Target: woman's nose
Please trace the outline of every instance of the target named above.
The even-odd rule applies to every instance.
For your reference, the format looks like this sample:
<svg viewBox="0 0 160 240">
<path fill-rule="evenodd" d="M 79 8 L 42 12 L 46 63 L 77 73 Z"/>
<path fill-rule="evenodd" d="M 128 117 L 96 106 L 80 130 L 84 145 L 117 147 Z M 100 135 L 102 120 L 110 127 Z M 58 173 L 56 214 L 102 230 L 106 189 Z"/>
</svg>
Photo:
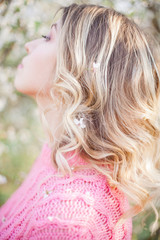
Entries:
<svg viewBox="0 0 160 240">
<path fill-rule="evenodd" d="M 35 39 L 31 41 L 28 42 L 24 45 L 26 50 L 28 54 L 30 53 L 41 43 L 42 39 L 43 38 L 38 38 L 40 39 Z"/>
</svg>

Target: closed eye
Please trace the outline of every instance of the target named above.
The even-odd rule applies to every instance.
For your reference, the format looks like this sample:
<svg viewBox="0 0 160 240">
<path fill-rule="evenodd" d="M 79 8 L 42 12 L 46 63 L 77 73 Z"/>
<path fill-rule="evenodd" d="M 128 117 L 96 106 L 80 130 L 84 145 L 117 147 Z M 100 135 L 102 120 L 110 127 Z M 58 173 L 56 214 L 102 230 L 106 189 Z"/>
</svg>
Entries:
<svg viewBox="0 0 160 240">
<path fill-rule="evenodd" d="M 45 35 L 43 35 L 41 36 L 47 40 L 45 41 L 49 41 L 50 39 L 50 37 Z"/>
</svg>

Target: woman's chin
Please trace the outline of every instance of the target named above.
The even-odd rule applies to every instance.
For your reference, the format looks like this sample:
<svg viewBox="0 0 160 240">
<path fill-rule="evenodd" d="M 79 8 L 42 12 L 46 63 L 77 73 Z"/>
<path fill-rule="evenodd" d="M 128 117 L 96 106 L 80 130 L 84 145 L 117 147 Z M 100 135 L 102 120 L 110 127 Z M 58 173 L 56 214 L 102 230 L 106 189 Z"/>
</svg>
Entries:
<svg viewBox="0 0 160 240">
<path fill-rule="evenodd" d="M 14 86 L 17 91 L 22 92 L 24 91 L 24 87 L 21 80 L 23 79 L 19 79 L 18 75 L 16 74 L 14 81 Z"/>
<path fill-rule="evenodd" d="M 32 96 L 33 94 L 33 87 L 32 89 L 28 89 L 30 88 L 24 84 L 23 80 L 18 78 L 19 77 L 15 77 L 14 84 L 14 86 L 17 91 L 27 95 Z"/>
</svg>

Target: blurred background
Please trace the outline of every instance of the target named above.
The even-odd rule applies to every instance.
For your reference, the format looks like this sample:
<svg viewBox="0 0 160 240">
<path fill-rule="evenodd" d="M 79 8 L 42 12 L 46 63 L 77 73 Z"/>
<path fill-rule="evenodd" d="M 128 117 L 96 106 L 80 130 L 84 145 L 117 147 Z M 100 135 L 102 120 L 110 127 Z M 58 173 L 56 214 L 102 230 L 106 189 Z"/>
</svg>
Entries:
<svg viewBox="0 0 160 240">
<path fill-rule="evenodd" d="M 45 137 L 40 120 L 36 104 L 32 98 L 16 91 L 13 83 L 16 70 L 18 65 L 27 53 L 24 47 L 25 43 L 48 33 L 51 25 L 56 19 L 53 18 L 56 11 L 60 6 L 68 5 L 72 3 L 89 3 L 98 4 L 113 8 L 131 18 L 150 34 L 160 43 L 160 0 L 106 0 L 86 1 L 58 0 L 0 0 L 0 206 L 6 202 L 6 201 L 24 180 L 32 166 L 33 163 L 40 153 L 42 142 Z M 155 217 L 152 212 L 144 212 L 133 218 L 133 240 L 160 240 L 160 227 L 152 237 L 150 231 L 150 226 Z"/>
</svg>

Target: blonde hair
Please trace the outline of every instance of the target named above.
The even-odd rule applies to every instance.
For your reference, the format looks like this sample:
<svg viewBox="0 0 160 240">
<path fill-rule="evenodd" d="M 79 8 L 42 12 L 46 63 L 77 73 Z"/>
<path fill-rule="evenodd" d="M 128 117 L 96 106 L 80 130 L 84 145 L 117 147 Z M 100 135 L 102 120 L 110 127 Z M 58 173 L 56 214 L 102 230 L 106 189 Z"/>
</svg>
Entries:
<svg viewBox="0 0 160 240">
<path fill-rule="evenodd" d="M 61 133 L 58 139 L 54 139 L 54 134 L 47 122 L 44 114 L 52 109 L 47 108 L 42 114 L 42 121 L 48 132 L 52 149 L 52 154 L 53 164 L 64 174 L 72 174 L 70 167 L 65 158 L 63 153 L 75 150 L 75 154 L 79 153 L 88 164 L 87 167 L 92 167 L 107 177 L 112 186 L 117 186 L 136 204 L 124 214 L 121 220 L 136 215 L 150 204 L 156 214 L 156 220 L 152 228 L 152 232 L 156 229 L 158 218 L 158 213 L 154 204 L 158 204 L 158 200 L 160 196 L 160 62 L 158 58 L 160 55 L 158 45 L 155 51 L 148 36 L 134 21 L 129 19 L 124 15 L 114 10 L 102 6 L 82 4 L 81 5 L 73 4 L 67 7 L 63 7 L 62 24 L 57 58 L 56 73 L 50 89 L 50 95 L 55 105 L 55 93 L 57 102 L 62 104 L 64 113 L 61 123 Z M 74 118 L 78 116 L 83 117 L 86 128 L 80 128 L 74 122 Z M 78 168 L 84 168 L 87 166 L 82 166 Z"/>
</svg>

